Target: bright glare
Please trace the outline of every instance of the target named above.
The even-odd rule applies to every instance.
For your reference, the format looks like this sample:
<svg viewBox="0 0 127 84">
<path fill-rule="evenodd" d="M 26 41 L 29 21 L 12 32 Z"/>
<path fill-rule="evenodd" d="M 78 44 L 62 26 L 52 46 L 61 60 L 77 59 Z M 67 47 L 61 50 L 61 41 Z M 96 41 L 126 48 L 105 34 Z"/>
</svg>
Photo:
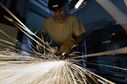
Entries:
<svg viewBox="0 0 127 84">
<path fill-rule="evenodd" d="M 78 9 L 81 4 L 82 4 L 84 0 L 79 0 L 75 6 L 75 9 Z"/>
<path fill-rule="evenodd" d="M 13 52 L 7 52 L 7 54 L 4 50 L 4 52 L 0 52 L 0 60 L 1 58 L 0 65 L 0 84 L 89 84 L 89 82 L 92 82 L 93 84 L 97 84 L 101 81 L 98 81 L 99 79 L 106 83 L 111 84 L 115 84 L 105 79 L 91 72 L 85 68 L 83 68 L 75 64 L 70 62 L 67 60 L 51 60 L 41 59 L 33 58 L 26 56 L 22 56 L 17 54 Z M 24 60 L 19 60 L 22 58 Z"/>
</svg>

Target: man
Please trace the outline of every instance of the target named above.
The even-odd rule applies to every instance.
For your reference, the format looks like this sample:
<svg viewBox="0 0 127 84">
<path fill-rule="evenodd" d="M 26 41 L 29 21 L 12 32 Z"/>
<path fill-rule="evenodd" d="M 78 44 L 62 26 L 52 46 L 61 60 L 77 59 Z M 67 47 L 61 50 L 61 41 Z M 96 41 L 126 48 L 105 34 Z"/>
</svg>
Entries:
<svg viewBox="0 0 127 84">
<path fill-rule="evenodd" d="M 49 0 L 48 2 L 48 6 L 51 11 L 53 12 L 53 16 L 48 17 L 45 21 L 44 26 L 44 34 L 45 36 L 49 35 L 52 39 L 53 43 L 52 44 L 58 47 L 59 53 L 62 55 L 67 54 L 71 48 L 75 45 L 76 45 L 80 44 L 83 40 L 84 35 L 85 31 L 85 29 L 78 19 L 75 17 L 71 15 L 68 15 L 64 12 L 65 0 Z"/>
</svg>

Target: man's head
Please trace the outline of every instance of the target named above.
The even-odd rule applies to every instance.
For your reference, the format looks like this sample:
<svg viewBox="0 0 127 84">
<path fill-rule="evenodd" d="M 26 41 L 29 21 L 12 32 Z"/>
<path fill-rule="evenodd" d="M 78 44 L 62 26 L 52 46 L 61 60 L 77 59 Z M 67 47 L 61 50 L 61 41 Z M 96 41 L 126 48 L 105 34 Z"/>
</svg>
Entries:
<svg viewBox="0 0 127 84">
<path fill-rule="evenodd" d="M 65 20 L 64 7 L 66 3 L 66 0 L 49 0 L 48 3 L 48 5 L 49 9 L 53 11 L 54 16 L 57 21 L 63 22 Z"/>
<path fill-rule="evenodd" d="M 65 0 L 48 0 L 48 6 L 50 10 L 55 11 L 59 9 L 63 9 L 67 1 Z"/>
</svg>

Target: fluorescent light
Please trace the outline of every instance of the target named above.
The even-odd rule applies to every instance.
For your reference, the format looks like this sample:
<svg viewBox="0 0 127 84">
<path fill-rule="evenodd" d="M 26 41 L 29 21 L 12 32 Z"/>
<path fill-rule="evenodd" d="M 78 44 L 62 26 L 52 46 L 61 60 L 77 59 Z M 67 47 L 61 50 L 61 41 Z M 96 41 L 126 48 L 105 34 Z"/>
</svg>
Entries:
<svg viewBox="0 0 127 84">
<path fill-rule="evenodd" d="M 81 4 L 82 4 L 84 0 L 79 0 L 75 6 L 75 9 L 78 9 Z"/>
</svg>

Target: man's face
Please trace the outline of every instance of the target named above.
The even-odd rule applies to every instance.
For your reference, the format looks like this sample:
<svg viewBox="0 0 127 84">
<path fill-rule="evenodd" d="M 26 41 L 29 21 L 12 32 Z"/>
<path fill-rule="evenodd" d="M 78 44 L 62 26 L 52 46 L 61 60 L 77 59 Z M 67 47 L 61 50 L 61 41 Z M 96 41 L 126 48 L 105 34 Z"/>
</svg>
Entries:
<svg viewBox="0 0 127 84">
<path fill-rule="evenodd" d="M 53 11 L 55 19 L 60 20 L 60 21 L 65 19 L 64 15 L 64 11 L 61 9 L 56 9 L 58 10 Z"/>
</svg>

